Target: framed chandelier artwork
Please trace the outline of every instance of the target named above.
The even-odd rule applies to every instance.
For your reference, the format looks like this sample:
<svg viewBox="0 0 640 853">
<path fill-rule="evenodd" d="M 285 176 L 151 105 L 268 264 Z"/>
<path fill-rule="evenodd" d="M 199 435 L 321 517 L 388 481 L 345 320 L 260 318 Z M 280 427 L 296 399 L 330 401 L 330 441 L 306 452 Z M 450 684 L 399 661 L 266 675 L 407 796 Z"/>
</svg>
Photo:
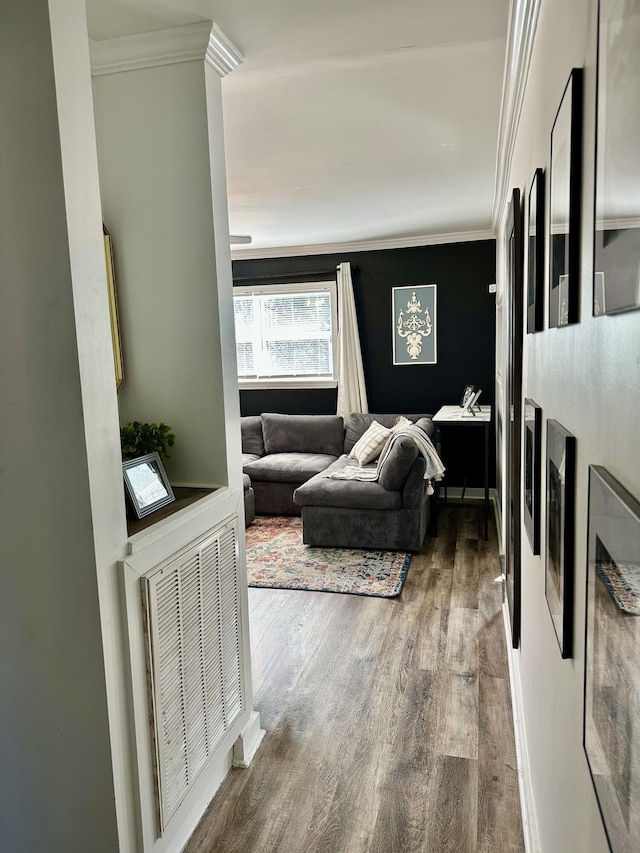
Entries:
<svg viewBox="0 0 640 853">
<path fill-rule="evenodd" d="M 424 285 L 392 287 L 393 361 L 393 365 L 432 364 L 437 363 L 436 333 L 437 329 L 436 294 L 437 286 L 434 284 Z"/>
</svg>

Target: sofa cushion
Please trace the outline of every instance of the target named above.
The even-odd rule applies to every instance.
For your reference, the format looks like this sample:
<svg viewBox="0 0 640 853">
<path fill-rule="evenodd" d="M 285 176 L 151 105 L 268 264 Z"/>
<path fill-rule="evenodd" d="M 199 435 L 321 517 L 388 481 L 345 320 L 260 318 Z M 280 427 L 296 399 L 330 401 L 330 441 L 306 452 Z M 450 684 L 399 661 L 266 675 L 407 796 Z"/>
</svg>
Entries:
<svg viewBox="0 0 640 853">
<path fill-rule="evenodd" d="M 350 456 L 356 459 L 360 465 L 365 465 L 378 458 L 392 431 L 374 420 L 365 432 L 356 443 L 351 450 Z"/>
<path fill-rule="evenodd" d="M 379 467 L 378 482 L 383 488 L 394 491 L 400 491 L 404 485 L 410 470 L 419 452 L 417 444 L 408 436 L 400 436 L 393 439 L 387 454 Z"/>
<path fill-rule="evenodd" d="M 389 491 L 376 482 L 357 481 L 330 479 L 327 474 L 346 465 L 353 465 L 353 460 L 347 457 L 341 457 L 324 472 L 315 476 L 295 490 L 293 498 L 297 506 L 319 506 L 358 509 L 397 509 L 401 507 L 402 497 L 400 492 Z"/>
<path fill-rule="evenodd" d="M 243 453 L 259 456 L 264 455 L 265 451 L 262 426 L 262 420 L 260 416 L 245 416 L 241 418 L 241 428 L 242 450 Z"/>
<path fill-rule="evenodd" d="M 421 428 L 432 440 L 436 429 L 435 425 L 430 417 L 421 417 L 415 422 L 417 426 Z"/>
<path fill-rule="evenodd" d="M 247 465 L 255 461 L 261 457 L 256 454 L 246 453 L 242 453 L 242 461 L 243 469 Z"/>
<path fill-rule="evenodd" d="M 345 428 L 344 453 L 350 454 L 355 444 L 368 428 L 374 420 L 388 428 L 392 428 L 401 415 L 397 414 L 393 414 L 351 413 L 346 421 Z M 422 414 L 402 415 L 412 422 L 417 422 L 421 419 L 425 419 L 431 423 L 431 418 Z M 432 431 L 427 434 L 431 435 L 433 431 L 433 426 Z"/>
<path fill-rule="evenodd" d="M 243 474 L 243 488 L 245 491 L 251 488 L 251 480 L 250 478 L 247 474 Z"/>
<path fill-rule="evenodd" d="M 330 455 L 336 457 L 342 454 L 344 439 L 344 423 L 342 417 L 321 415 L 290 415 L 267 413 L 261 416 L 265 449 L 266 453 L 273 454 L 293 452 Z"/>
<path fill-rule="evenodd" d="M 300 484 L 327 468 L 335 460 L 335 456 L 324 454 L 300 453 L 293 452 L 268 454 L 245 466 L 243 471 L 251 476 L 252 481 L 284 482 Z"/>
</svg>

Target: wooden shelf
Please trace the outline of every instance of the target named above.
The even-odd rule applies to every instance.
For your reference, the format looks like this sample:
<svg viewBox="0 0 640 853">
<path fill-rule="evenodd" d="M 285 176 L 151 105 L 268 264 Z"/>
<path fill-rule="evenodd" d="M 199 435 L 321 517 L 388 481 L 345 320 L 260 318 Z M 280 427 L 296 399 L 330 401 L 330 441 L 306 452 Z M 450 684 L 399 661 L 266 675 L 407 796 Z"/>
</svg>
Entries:
<svg viewBox="0 0 640 853">
<path fill-rule="evenodd" d="M 176 500 L 141 519 L 127 518 L 127 527 L 129 537 L 141 532 L 159 521 L 167 518 L 217 490 L 214 488 L 202 488 L 172 487 Z"/>
</svg>

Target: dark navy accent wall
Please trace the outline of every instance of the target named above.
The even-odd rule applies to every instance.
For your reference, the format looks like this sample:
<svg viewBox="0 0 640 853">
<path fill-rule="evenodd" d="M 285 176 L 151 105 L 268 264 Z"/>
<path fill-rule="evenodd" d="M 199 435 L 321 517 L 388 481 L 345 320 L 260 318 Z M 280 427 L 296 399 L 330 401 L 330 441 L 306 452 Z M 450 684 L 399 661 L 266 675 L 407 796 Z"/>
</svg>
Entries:
<svg viewBox="0 0 640 853">
<path fill-rule="evenodd" d="M 370 412 L 418 412 L 435 413 L 441 405 L 459 403 L 465 384 L 472 384 L 483 389 L 481 402 L 493 404 L 495 365 L 495 296 L 489 293 L 489 285 L 496 281 L 496 241 L 489 240 L 411 248 L 297 257 L 233 261 L 233 273 L 237 284 L 249 284 L 252 277 L 334 270 L 340 262 L 351 262 Z M 437 284 L 437 364 L 393 366 L 392 361 L 392 287 L 433 283 Z M 335 413 L 336 389 L 300 390 L 240 391 L 241 413 L 246 415 L 264 412 L 309 413 Z M 483 481 L 482 429 L 448 429 L 443 436 L 443 452 L 450 485 L 461 485 L 468 474 L 468 486 L 481 486 Z M 495 466 L 493 456 L 494 441 L 492 436 L 490 470 L 493 484 Z"/>
</svg>

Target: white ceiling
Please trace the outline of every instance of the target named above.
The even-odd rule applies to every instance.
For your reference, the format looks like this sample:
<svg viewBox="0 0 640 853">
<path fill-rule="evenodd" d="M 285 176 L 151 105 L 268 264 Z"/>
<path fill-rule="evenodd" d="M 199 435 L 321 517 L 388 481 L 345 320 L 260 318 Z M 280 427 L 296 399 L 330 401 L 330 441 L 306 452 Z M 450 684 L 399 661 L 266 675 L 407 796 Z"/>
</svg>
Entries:
<svg viewBox="0 0 640 853">
<path fill-rule="evenodd" d="M 508 0 L 276 0 L 86 0 L 90 35 L 98 40 L 212 19 L 245 56 L 245 62 L 223 80 L 226 149 L 231 233 L 252 235 L 252 246 L 235 248 L 234 257 L 301 251 L 328 250 L 339 243 L 414 245 L 443 235 L 490 231 L 509 8 Z"/>
</svg>

